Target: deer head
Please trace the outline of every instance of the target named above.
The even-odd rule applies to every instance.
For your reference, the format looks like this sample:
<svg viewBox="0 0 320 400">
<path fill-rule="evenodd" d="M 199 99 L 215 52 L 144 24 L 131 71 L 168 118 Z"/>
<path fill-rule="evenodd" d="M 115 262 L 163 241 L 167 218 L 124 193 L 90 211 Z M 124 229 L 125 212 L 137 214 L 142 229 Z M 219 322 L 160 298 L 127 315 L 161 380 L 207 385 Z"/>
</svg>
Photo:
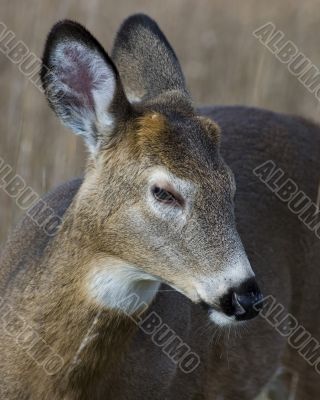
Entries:
<svg viewBox="0 0 320 400">
<path fill-rule="evenodd" d="M 92 257 L 86 268 L 83 286 L 91 300 L 111 309 L 119 310 L 122 299 L 131 292 L 137 293 L 149 305 L 163 281 L 192 300 L 207 306 L 212 320 L 221 325 L 251 318 L 256 315 L 253 305 L 261 296 L 250 265 L 235 226 L 234 207 L 235 181 L 232 173 L 219 154 L 219 127 L 212 121 L 198 115 L 194 108 L 176 55 L 155 22 L 143 15 L 135 15 L 125 21 L 116 38 L 112 60 L 93 36 L 83 27 L 76 22 L 64 21 L 54 26 L 48 37 L 43 60 L 42 81 L 49 103 L 62 122 L 74 132 L 84 138 L 90 153 L 87 171 L 73 207 L 79 233 L 87 238 L 86 245 Z"/>
</svg>

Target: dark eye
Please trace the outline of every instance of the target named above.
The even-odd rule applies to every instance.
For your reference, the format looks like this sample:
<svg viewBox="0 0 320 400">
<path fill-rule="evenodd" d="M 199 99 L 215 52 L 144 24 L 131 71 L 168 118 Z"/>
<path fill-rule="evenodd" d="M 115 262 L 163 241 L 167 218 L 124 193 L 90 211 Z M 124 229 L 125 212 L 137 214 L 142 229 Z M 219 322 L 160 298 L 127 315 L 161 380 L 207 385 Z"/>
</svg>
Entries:
<svg viewBox="0 0 320 400">
<path fill-rule="evenodd" d="M 182 205 L 182 201 L 180 197 L 181 196 L 176 195 L 169 191 L 156 185 L 154 186 L 153 186 L 151 190 L 154 197 L 157 201 L 167 205 L 180 206 Z"/>
</svg>

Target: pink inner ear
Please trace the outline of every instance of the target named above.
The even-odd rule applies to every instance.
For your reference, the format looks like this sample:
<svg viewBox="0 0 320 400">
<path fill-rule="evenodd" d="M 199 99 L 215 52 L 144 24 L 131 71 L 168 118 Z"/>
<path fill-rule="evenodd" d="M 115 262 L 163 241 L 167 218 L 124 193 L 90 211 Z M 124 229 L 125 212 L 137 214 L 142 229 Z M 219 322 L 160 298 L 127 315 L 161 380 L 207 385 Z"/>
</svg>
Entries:
<svg viewBox="0 0 320 400">
<path fill-rule="evenodd" d="M 110 106 L 113 100 L 117 83 L 113 67 L 106 56 L 97 48 L 87 45 L 81 41 L 76 41 L 71 39 L 59 42 L 51 52 L 49 63 L 53 72 L 50 78 L 50 83 L 47 95 L 57 114 L 66 126 L 70 127 L 74 132 L 93 137 L 96 133 L 96 129 L 112 129 L 113 125 L 113 118 L 110 111 Z"/>
<path fill-rule="evenodd" d="M 95 106 L 93 95 L 93 90 L 97 88 L 97 84 L 102 83 L 103 77 L 107 75 L 95 68 L 95 63 L 98 56 L 96 53 L 92 54 L 92 51 L 78 44 L 74 44 L 64 46 L 59 63 L 56 74 L 59 78 L 61 82 L 69 88 L 71 93 L 67 95 L 74 95 L 77 103 L 81 104 L 85 107 L 94 110 Z"/>
</svg>

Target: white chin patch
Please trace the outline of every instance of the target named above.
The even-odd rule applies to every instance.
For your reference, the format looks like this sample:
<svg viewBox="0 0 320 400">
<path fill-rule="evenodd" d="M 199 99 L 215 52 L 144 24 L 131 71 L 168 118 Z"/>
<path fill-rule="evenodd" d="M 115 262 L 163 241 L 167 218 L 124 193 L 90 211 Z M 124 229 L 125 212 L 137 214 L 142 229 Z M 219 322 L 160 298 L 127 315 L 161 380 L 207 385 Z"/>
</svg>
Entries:
<svg viewBox="0 0 320 400">
<path fill-rule="evenodd" d="M 89 277 L 88 286 L 89 295 L 99 304 L 107 308 L 128 313 L 129 308 L 128 301 L 134 297 L 137 304 L 143 307 L 150 304 L 155 296 L 160 286 L 160 282 L 150 275 L 141 271 L 135 267 L 117 259 L 109 258 L 98 262 Z M 138 312 L 137 308 L 130 311 Z"/>
<path fill-rule="evenodd" d="M 234 324 L 237 323 L 234 316 L 228 316 L 222 312 L 215 310 L 211 310 L 209 316 L 210 320 L 214 322 L 216 325 L 221 326 L 229 326 Z"/>
</svg>

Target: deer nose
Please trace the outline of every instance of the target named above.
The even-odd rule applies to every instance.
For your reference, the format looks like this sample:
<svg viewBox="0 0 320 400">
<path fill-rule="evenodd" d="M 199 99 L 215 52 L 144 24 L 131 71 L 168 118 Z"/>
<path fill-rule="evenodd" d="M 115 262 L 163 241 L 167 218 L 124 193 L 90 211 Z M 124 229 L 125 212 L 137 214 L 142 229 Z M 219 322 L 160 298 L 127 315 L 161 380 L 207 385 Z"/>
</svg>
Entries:
<svg viewBox="0 0 320 400">
<path fill-rule="evenodd" d="M 220 299 L 220 305 L 224 313 L 229 316 L 235 316 L 236 320 L 240 321 L 247 320 L 251 319 L 257 316 L 259 312 L 263 305 L 263 297 L 261 292 L 254 278 L 251 278 L 243 283 L 237 288 L 231 290 L 225 295 Z"/>
</svg>

